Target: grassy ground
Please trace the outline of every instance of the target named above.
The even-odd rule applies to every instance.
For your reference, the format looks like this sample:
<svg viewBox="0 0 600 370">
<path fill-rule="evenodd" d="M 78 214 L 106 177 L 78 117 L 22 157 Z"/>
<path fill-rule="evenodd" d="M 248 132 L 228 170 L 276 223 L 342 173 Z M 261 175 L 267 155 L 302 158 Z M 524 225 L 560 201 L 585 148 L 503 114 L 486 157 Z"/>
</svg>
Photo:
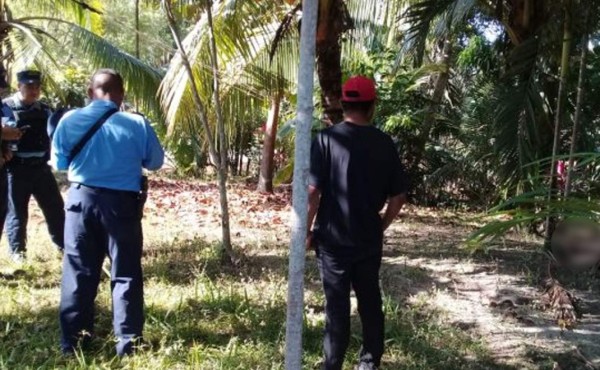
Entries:
<svg viewBox="0 0 600 370">
<path fill-rule="evenodd" d="M 2 250 L 0 289 L 0 369 L 26 368 L 177 369 L 283 369 L 283 358 L 287 264 L 287 237 L 288 193 L 282 189 L 275 196 L 267 198 L 253 194 L 241 184 L 232 187 L 232 232 L 237 249 L 247 257 L 239 267 L 226 267 L 220 263 L 216 249 L 218 233 L 216 189 L 210 185 L 187 182 L 159 181 L 152 184 L 154 190 L 145 221 L 145 295 L 146 305 L 145 348 L 138 355 L 123 359 L 114 358 L 114 340 L 111 331 L 111 311 L 109 280 L 103 277 L 97 300 L 97 335 L 90 350 L 80 353 L 74 358 L 64 358 L 59 354 L 57 311 L 59 297 L 60 257 L 53 251 L 40 212 L 33 205 L 29 236 L 29 263 L 20 271 L 14 271 Z M 410 230 L 418 231 L 421 225 L 435 221 L 406 219 L 398 222 L 390 236 L 390 247 L 382 273 L 386 317 L 386 351 L 382 369 L 514 369 L 519 368 L 497 360 L 484 338 L 456 324 L 443 308 L 432 303 L 430 291 L 438 289 L 428 269 L 404 262 L 400 264 L 395 261 L 407 251 L 399 247 L 404 239 L 418 241 L 420 237 L 410 235 Z M 304 333 L 304 368 L 317 369 L 321 359 L 321 341 L 323 326 L 322 297 L 315 260 L 311 254 L 307 261 L 306 286 L 306 315 Z M 358 356 L 360 325 L 353 309 L 353 333 L 345 368 L 351 369 Z M 443 245 L 445 236 L 443 231 L 427 238 L 432 245 Z M 432 250 L 422 249 L 421 259 Z M 1 249 L 7 250 L 3 239 Z"/>
</svg>

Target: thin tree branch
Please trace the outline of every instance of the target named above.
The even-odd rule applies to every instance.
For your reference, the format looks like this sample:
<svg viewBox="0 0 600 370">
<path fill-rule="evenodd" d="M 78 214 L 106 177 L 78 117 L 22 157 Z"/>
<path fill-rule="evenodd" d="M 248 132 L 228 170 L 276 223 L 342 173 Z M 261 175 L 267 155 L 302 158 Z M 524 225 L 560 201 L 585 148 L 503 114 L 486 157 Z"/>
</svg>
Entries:
<svg viewBox="0 0 600 370">
<path fill-rule="evenodd" d="M 206 134 L 209 147 L 209 152 L 211 159 L 215 164 L 218 169 L 220 166 L 220 159 L 217 151 L 215 147 L 213 135 L 209 125 L 205 107 L 201 100 L 199 92 L 187 54 L 180 38 L 178 29 L 171 7 L 170 0 L 162 0 L 169 26 L 183 63 L 189 78 L 194 101 L 199 113 L 199 118 Z"/>
</svg>

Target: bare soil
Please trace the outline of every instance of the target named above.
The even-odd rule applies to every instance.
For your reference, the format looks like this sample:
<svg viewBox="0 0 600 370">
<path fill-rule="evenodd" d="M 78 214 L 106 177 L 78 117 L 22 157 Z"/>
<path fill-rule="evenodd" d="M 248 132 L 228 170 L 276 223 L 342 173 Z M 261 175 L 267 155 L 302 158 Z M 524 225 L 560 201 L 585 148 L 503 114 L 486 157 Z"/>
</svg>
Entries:
<svg viewBox="0 0 600 370">
<path fill-rule="evenodd" d="M 388 233 L 384 267 L 382 273 L 384 288 L 390 295 L 405 296 L 410 302 L 423 295 L 446 313 L 448 322 L 482 340 L 486 343 L 495 362 L 520 369 L 589 369 L 600 368 L 600 302 L 598 294 L 600 285 L 598 279 L 590 274 L 561 271 L 555 272 L 556 278 L 580 300 L 583 316 L 573 330 L 562 330 L 554 318 L 554 313 L 544 310 L 541 303 L 544 279 L 548 277 L 548 259 L 541 251 L 541 242 L 513 235 L 487 247 L 485 251 L 473 253 L 463 247 L 464 238 L 476 228 L 471 221 L 475 215 L 414 208 L 404 210 L 402 217 Z"/>
</svg>

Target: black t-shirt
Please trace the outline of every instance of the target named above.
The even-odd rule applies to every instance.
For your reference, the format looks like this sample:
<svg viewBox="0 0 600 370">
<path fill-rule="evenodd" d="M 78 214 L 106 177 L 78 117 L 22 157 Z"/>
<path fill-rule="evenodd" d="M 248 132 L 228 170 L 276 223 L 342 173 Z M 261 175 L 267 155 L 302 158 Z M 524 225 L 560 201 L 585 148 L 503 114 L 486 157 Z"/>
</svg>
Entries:
<svg viewBox="0 0 600 370">
<path fill-rule="evenodd" d="M 408 188 L 407 178 L 394 144 L 389 136 L 373 126 L 364 126 L 343 122 L 320 132 L 312 143 L 311 154 L 310 184 L 321 191 L 321 199 L 315 226 L 315 238 L 320 247 L 331 249 L 380 249 L 383 241 L 382 220 L 379 214 L 388 198 L 407 192 Z"/>
</svg>

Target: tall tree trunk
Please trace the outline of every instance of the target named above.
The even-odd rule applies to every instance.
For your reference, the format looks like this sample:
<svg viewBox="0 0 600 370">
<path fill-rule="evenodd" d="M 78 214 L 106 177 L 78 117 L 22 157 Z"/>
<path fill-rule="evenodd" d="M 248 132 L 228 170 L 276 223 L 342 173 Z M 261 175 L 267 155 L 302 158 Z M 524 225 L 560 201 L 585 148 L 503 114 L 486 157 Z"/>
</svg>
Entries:
<svg viewBox="0 0 600 370">
<path fill-rule="evenodd" d="M 9 30 L 7 26 L 8 18 L 5 0 L 0 0 L 0 55 L 3 56 L 4 52 L 4 47 L 3 49 L 4 42 L 8 36 Z M 0 94 L 2 98 L 8 93 L 10 88 L 9 79 L 7 68 L 4 60 L 0 60 Z"/>
<path fill-rule="evenodd" d="M 343 33 L 352 27 L 349 15 L 343 0 L 320 0 L 319 5 L 319 23 L 318 23 L 316 44 L 317 72 L 321 89 L 321 100 L 325 123 L 329 125 L 340 123 L 343 119 L 343 113 L 341 103 L 342 69 L 341 66 L 341 47 L 340 40 Z"/>
<path fill-rule="evenodd" d="M 577 98 L 573 126 L 572 131 L 571 142 L 565 187 L 565 199 L 570 195 L 572 183 L 572 177 L 574 169 L 574 154 L 576 150 L 577 142 L 577 138 L 583 105 L 583 101 L 585 93 L 584 87 L 585 79 L 585 73 L 587 65 L 589 35 L 586 30 L 582 38 L 579 76 L 577 90 Z M 588 24 L 589 13 L 587 13 L 585 22 L 586 28 Z"/>
<path fill-rule="evenodd" d="M 551 201 L 554 197 L 557 183 L 556 174 L 556 157 L 558 153 L 561 125 L 564 113 L 564 105 L 566 98 L 567 80 L 569 72 L 570 60 L 570 53 L 572 41 L 572 19 L 570 11 L 570 0 L 565 3 L 565 10 L 564 33 L 562 44 L 561 71 L 560 76 L 559 89 L 557 99 L 557 105 L 555 115 L 555 121 L 553 147 L 552 152 L 548 194 L 546 200 Z M 551 215 L 546 218 L 546 232 L 544 246 L 548 252 L 551 250 L 551 241 L 557 219 Z"/>
<path fill-rule="evenodd" d="M 135 0 L 135 35 L 135 57 L 140 60 L 140 6 L 139 1 L 141 0 Z M 134 102 L 135 110 L 139 112 L 139 107 L 138 100 L 134 98 Z"/>
<path fill-rule="evenodd" d="M 140 7 L 139 0 L 135 0 L 135 32 L 136 30 L 135 37 L 135 54 L 136 58 L 140 59 L 140 17 L 139 19 L 140 11 Z"/>
<path fill-rule="evenodd" d="M 217 152 L 206 112 L 205 106 L 200 96 L 189 59 L 181 40 L 174 16 L 172 12 L 170 0 L 163 0 L 162 2 L 172 34 L 176 44 L 190 82 L 193 99 L 199 115 L 199 119 L 204 129 L 209 148 L 209 153 L 218 170 L 219 183 L 221 203 L 223 236 L 222 247 L 229 257 L 231 262 L 235 263 L 236 259 L 231 246 L 229 235 L 229 218 L 226 195 L 227 158 L 226 147 L 221 144 L 221 152 Z M 219 138 L 223 137 L 221 127 L 219 127 Z M 225 154 L 223 155 L 223 149 L 225 149 Z"/>
<path fill-rule="evenodd" d="M 323 119 L 326 125 L 333 125 L 342 122 L 343 118 L 343 114 L 341 102 L 341 82 L 342 78 L 341 63 L 341 47 L 338 40 L 334 40 L 332 36 L 317 45 L 317 71 L 321 88 L 321 102 L 323 109 Z"/>
<path fill-rule="evenodd" d="M 297 116 L 297 125 L 295 143 L 295 161 L 293 185 L 293 203 L 288 287 L 286 333 L 286 349 L 285 362 L 286 370 L 302 370 L 302 335 L 304 307 L 304 288 L 305 246 L 307 234 L 308 182 L 310 142 L 310 133 L 312 124 L 313 106 L 313 87 L 316 40 L 317 12 L 318 0 L 303 0 L 303 19 L 301 29 L 300 54 L 300 63 L 298 75 Z"/>
<path fill-rule="evenodd" d="M 517 46 L 532 36 L 537 29 L 546 21 L 548 4 L 546 4 L 546 0 L 505 0 L 508 6 L 509 12 L 504 18 L 504 0 L 498 1 L 497 15 L 500 21 L 504 23 L 508 35 L 513 45 Z"/>
<path fill-rule="evenodd" d="M 436 119 L 436 115 L 438 112 L 444 96 L 450 77 L 450 65 L 452 49 L 452 41 L 446 38 L 439 49 L 436 63 L 440 65 L 444 68 L 436 77 L 430 102 L 426 110 L 422 124 L 422 128 L 417 141 L 417 151 L 416 156 L 412 165 L 412 172 L 416 173 L 425 153 L 425 148 L 433 130 Z"/>
<path fill-rule="evenodd" d="M 219 175 L 218 177 L 221 209 L 222 243 L 223 251 L 227 253 L 229 257 L 233 256 L 231 241 L 227 192 L 228 162 L 227 149 L 228 145 L 226 136 L 221 104 L 220 95 L 219 70 L 217 52 L 212 15 L 212 0 L 207 2 L 207 15 L 210 34 L 210 42 L 211 64 L 213 75 L 213 99 L 217 120 L 217 124 L 219 143 L 220 164 L 218 169 Z"/>
<path fill-rule="evenodd" d="M 258 191 L 265 193 L 273 193 L 274 156 L 277 130 L 279 119 L 280 104 L 282 96 L 282 92 L 278 90 L 271 98 L 271 106 L 265 129 L 263 146 L 259 180 L 258 185 Z"/>
</svg>

